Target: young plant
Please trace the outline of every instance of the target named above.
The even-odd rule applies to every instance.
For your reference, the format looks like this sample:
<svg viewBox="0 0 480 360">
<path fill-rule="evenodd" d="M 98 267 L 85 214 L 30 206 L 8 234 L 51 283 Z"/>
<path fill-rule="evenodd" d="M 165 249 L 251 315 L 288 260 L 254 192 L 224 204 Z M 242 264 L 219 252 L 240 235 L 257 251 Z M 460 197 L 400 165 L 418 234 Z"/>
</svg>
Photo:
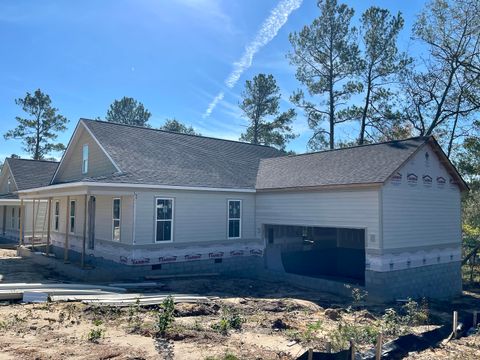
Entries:
<svg viewBox="0 0 480 360">
<path fill-rule="evenodd" d="M 174 302 L 173 297 L 169 296 L 164 299 L 157 314 L 156 329 L 157 327 L 157 334 L 163 337 L 166 333 L 167 330 L 171 325 L 174 321 L 174 314 L 175 306 Z"/>
</svg>

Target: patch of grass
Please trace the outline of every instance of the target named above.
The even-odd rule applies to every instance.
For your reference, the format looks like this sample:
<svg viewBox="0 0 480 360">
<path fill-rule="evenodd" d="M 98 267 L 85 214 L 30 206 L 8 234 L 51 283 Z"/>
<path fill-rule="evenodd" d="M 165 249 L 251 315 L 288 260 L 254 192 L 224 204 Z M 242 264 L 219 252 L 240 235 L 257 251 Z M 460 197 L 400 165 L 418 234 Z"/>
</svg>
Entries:
<svg viewBox="0 0 480 360">
<path fill-rule="evenodd" d="M 323 322 L 319 320 L 315 322 L 307 324 L 307 328 L 303 331 L 301 331 L 294 329 L 289 329 L 285 330 L 285 333 L 288 338 L 298 342 L 309 342 L 313 341 L 317 339 L 317 332 L 323 328 Z"/>
<path fill-rule="evenodd" d="M 238 360 L 240 359 L 236 356 L 230 353 L 226 353 L 223 357 L 212 357 L 210 356 L 205 358 L 205 360 Z"/>
<path fill-rule="evenodd" d="M 230 329 L 240 330 L 242 328 L 242 324 L 246 321 L 236 311 L 224 307 L 222 310 L 222 315 L 220 320 L 216 323 L 212 324 L 211 328 L 219 332 L 223 335 L 227 335 Z"/>
</svg>

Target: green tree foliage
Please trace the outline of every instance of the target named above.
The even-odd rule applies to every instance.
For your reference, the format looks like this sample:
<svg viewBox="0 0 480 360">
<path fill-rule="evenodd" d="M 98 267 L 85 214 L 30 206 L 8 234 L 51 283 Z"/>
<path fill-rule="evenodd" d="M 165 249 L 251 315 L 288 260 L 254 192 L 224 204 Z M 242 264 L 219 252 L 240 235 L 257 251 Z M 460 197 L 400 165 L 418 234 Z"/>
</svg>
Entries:
<svg viewBox="0 0 480 360">
<path fill-rule="evenodd" d="M 65 150 L 64 144 L 54 142 L 58 136 L 57 132 L 62 132 L 66 130 L 66 125 L 68 121 L 65 117 L 59 114 L 57 108 L 52 107 L 49 95 L 45 94 L 38 88 L 33 95 L 27 92 L 25 97 L 16 99 L 15 103 L 23 108 L 21 109 L 29 115 L 28 118 L 16 117 L 18 124 L 15 129 L 7 131 L 4 135 L 4 139 L 20 139 L 23 144 L 23 149 L 28 153 L 36 160 L 43 159 L 52 152 Z"/>
<path fill-rule="evenodd" d="M 427 48 L 427 58 L 422 57 L 414 70 L 410 71 L 403 84 L 404 91 L 407 95 L 407 101 L 405 105 L 405 113 L 416 130 L 422 135 L 441 134 L 443 142 L 450 142 L 448 153 L 452 151 L 452 143 L 462 129 L 460 122 L 468 120 L 471 115 L 478 112 L 480 108 L 480 15 L 480 2 L 476 0 L 432 0 L 419 16 L 413 28 L 414 38 Z"/>
<path fill-rule="evenodd" d="M 247 128 L 246 132 L 241 135 L 241 140 L 250 142 L 254 144 L 260 144 L 273 146 L 283 150 L 288 142 L 297 136 L 292 132 L 291 124 L 296 115 L 295 111 L 291 109 L 281 113 L 279 103 L 281 97 L 280 90 L 273 75 L 258 74 L 251 80 L 246 80 L 245 89 L 242 94 L 243 100 L 239 105 L 245 117 L 249 119 L 250 124 Z"/>
<path fill-rule="evenodd" d="M 121 123 L 122 124 L 132 125 L 144 127 L 150 127 L 147 123 L 150 117 L 151 117 L 151 113 L 146 109 L 142 103 L 130 97 L 124 97 L 120 100 L 114 100 L 107 112 L 106 120 L 109 122 Z"/>
<path fill-rule="evenodd" d="M 402 115 L 395 109 L 394 100 L 396 96 L 390 86 L 396 83 L 398 76 L 405 68 L 410 61 L 405 54 L 399 52 L 397 46 L 398 36 L 404 25 L 404 21 L 400 13 L 393 15 L 387 10 L 376 7 L 370 7 L 361 16 L 360 37 L 363 42 L 363 49 L 359 66 L 359 73 L 358 77 L 363 86 L 363 100 L 361 106 L 352 106 L 345 112 L 345 116 L 358 120 L 360 124 L 359 144 L 364 144 L 366 136 L 372 141 L 397 139 L 404 136 L 408 137 L 408 130 L 403 135 L 401 130 L 406 128 L 402 123 Z"/>
<path fill-rule="evenodd" d="M 457 167 L 469 184 L 471 191 L 464 195 L 463 204 L 463 222 L 464 232 L 468 235 L 480 237 L 480 121 L 476 121 L 470 135 L 463 141 L 463 150 L 458 154 Z"/>
<path fill-rule="evenodd" d="M 196 132 L 192 126 L 187 126 L 174 118 L 172 119 L 166 119 L 165 123 L 158 129 L 163 130 L 174 132 L 193 135 L 201 135 L 200 133 Z"/>
<path fill-rule="evenodd" d="M 344 4 L 338 4 L 336 0 L 320 0 L 318 4 L 320 16 L 300 31 L 292 33 L 289 38 L 294 51 L 287 55 L 291 63 L 297 67 L 296 77 L 308 90 L 310 97 L 317 96 L 321 99 L 317 103 L 307 100 L 303 91 L 299 90 L 291 96 L 291 101 L 304 110 L 310 127 L 314 132 L 309 142 L 309 148 L 316 149 L 328 146 L 333 150 L 335 143 L 335 124 L 347 121 L 339 115 L 341 104 L 348 100 L 352 94 L 359 92 L 361 88 L 360 84 L 352 80 L 354 75 L 358 72 L 359 56 L 359 50 L 356 37 L 356 29 L 351 27 L 350 23 L 355 11 Z M 324 121 L 328 121 L 328 130 L 322 126 Z"/>
</svg>

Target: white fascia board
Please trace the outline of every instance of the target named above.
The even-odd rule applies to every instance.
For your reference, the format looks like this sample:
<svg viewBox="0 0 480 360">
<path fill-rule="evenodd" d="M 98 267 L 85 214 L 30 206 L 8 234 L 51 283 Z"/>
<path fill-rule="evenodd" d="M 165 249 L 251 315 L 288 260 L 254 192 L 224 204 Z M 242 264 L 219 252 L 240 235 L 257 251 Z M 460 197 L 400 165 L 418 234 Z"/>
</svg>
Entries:
<svg viewBox="0 0 480 360">
<path fill-rule="evenodd" d="M 138 184 L 120 183 L 105 183 L 85 182 L 76 182 L 64 184 L 49 185 L 49 186 L 24 190 L 18 192 L 20 195 L 43 191 L 42 192 L 53 190 L 80 187 L 98 187 L 121 188 L 146 189 L 156 189 L 175 190 L 198 191 L 226 192 L 249 193 L 256 193 L 255 189 L 222 188 L 200 187 L 165 185 Z"/>
</svg>

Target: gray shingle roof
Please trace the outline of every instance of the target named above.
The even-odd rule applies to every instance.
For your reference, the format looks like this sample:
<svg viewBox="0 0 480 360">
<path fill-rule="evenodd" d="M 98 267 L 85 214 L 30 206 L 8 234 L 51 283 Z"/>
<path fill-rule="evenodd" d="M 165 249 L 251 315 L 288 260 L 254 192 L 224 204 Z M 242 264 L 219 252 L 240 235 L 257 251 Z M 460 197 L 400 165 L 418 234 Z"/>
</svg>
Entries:
<svg viewBox="0 0 480 360">
<path fill-rule="evenodd" d="M 27 189 L 41 187 L 49 185 L 58 165 L 58 162 L 38 160 L 21 159 L 13 158 L 6 158 L 16 184 L 19 190 L 25 190 Z"/>
<path fill-rule="evenodd" d="M 269 189 L 292 188 L 337 185 L 345 185 L 383 183 L 391 175 L 422 145 L 430 138 L 420 137 L 405 140 L 388 142 L 333 150 L 293 156 L 287 156 L 261 160 L 257 178 L 256 189 Z"/>
<path fill-rule="evenodd" d="M 284 155 L 279 151 L 270 147 L 206 137 L 181 134 L 165 131 L 92 120 L 81 119 L 97 139 L 121 170 L 121 174 L 115 174 L 106 177 L 83 179 L 85 181 L 93 181 L 163 185 L 248 189 L 254 189 L 260 159 Z"/>
</svg>

